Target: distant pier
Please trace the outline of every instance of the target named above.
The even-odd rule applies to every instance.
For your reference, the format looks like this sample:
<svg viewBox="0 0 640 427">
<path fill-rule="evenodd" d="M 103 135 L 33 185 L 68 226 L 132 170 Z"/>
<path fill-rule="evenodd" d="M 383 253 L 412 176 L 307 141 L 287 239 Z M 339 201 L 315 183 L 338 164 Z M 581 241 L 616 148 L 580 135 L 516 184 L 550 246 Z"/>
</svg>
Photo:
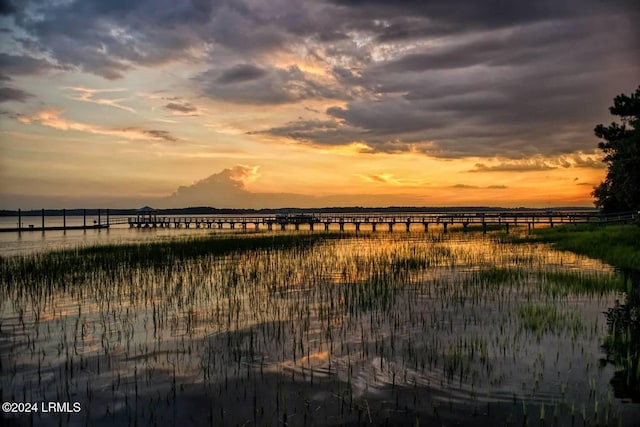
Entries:
<svg viewBox="0 0 640 427">
<path fill-rule="evenodd" d="M 436 226 L 446 233 L 451 226 L 458 225 L 464 230 L 471 226 L 486 233 L 490 229 L 502 228 L 508 233 L 511 227 L 526 226 L 529 231 L 538 226 L 551 227 L 560 224 L 578 224 L 582 223 L 603 224 L 632 222 L 638 218 L 638 211 L 604 215 L 594 211 L 502 211 L 403 213 L 333 213 L 258 215 L 161 216 L 151 209 L 139 211 L 136 216 L 110 216 L 109 210 L 92 210 L 94 220 L 87 224 L 87 210 L 83 209 L 82 224 L 67 225 L 67 210 L 62 210 L 62 224 L 47 225 L 44 208 L 40 216 L 40 225 L 31 224 L 27 227 L 22 225 L 23 214 L 18 210 L 18 227 L 0 228 L 0 232 L 20 232 L 66 230 L 96 230 L 107 229 L 114 225 L 127 226 L 132 229 L 150 229 L 165 228 L 184 229 L 251 230 L 275 230 L 344 231 L 348 229 L 358 232 L 363 231 L 428 231 Z M 39 218 L 31 213 L 30 218 Z"/>
<path fill-rule="evenodd" d="M 66 209 L 62 209 L 62 225 L 46 225 L 46 219 L 47 217 L 45 209 L 41 209 L 40 222 L 40 226 L 33 224 L 29 224 L 26 228 L 23 224 L 23 217 L 21 209 L 18 209 L 17 216 L 18 220 L 17 227 L 5 228 L 0 228 L 0 232 L 29 232 L 38 231 L 42 232 L 47 231 L 85 230 L 93 230 L 108 229 L 110 225 L 110 220 L 109 209 L 106 209 L 104 218 L 102 215 L 103 210 L 99 209 L 97 211 L 97 219 L 92 223 L 87 224 L 87 209 L 83 209 L 83 225 L 67 225 L 67 218 Z M 30 214 L 29 218 L 37 218 Z"/>
<path fill-rule="evenodd" d="M 384 230 L 391 232 L 397 229 L 403 229 L 407 232 L 420 228 L 427 232 L 430 226 L 441 226 L 445 234 L 451 225 L 461 225 L 465 230 L 469 225 L 481 227 L 485 233 L 489 227 L 504 227 L 508 234 L 510 226 L 527 226 L 529 230 L 539 226 L 553 227 L 558 224 L 595 223 L 599 224 L 631 222 L 637 218 L 639 212 L 630 212 L 606 215 L 595 212 L 547 212 L 531 211 L 529 212 L 485 212 L 406 214 L 391 214 L 387 213 L 378 215 L 366 214 L 289 214 L 250 217 L 246 216 L 161 216 L 151 213 L 147 213 L 133 217 L 116 219 L 118 224 L 128 224 L 130 228 L 192 228 L 257 230 L 264 229 L 271 231 L 277 229 L 284 231 L 292 228 L 297 231 L 304 229 L 312 231 L 317 229 L 327 231 L 334 230 L 345 231 L 345 226 L 349 226 L 357 232 L 367 230 L 374 232 Z"/>
</svg>

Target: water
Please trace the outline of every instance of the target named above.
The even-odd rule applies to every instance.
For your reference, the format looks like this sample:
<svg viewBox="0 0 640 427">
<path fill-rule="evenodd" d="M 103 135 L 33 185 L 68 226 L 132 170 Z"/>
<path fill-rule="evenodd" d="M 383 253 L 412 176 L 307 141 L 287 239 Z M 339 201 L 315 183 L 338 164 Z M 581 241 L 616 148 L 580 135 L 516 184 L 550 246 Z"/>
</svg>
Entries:
<svg viewBox="0 0 640 427">
<path fill-rule="evenodd" d="M 157 229 L 132 229 L 126 224 L 112 225 L 109 229 L 95 230 L 38 231 L 20 232 L 0 232 L 0 256 L 44 252 L 56 249 L 70 248 L 100 244 L 111 244 L 160 240 L 189 236 L 202 236 L 213 233 L 211 229 L 198 229 L 194 228 L 186 229 L 161 228 Z M 22 216 L 22 227 L 36 226 L 41 227 L 41 216 Z M 18 217 L 0 217 L 0 229 L 16 228 L 18 221 Z M 45 227 L 63 226 L 63 218 L 59 216 L 47 216 L 45 220 Z M 67 216 L 66 221 L 67 226 L 82 226 L 84 221 L 83 216 Z M 97 215 L 88 215 L 86 219 L 86 225 L 96 224 L 99 219 Z M 110 216 L 111 219 L 125 219 L 130 216 Z M 104 212 L 100 219 L 103 224 L 106 219 Z M 217 233 L 230 231 L 226 230 L 214 230 Z"/>
<path fill-rule="evenodd" d="M 536 245 L 508 245 L 486 235 L 455 233 L 447 235 L 432 233 L 381 233 L 288 249 L 244 251 L 225 255 L 163 258 L 158 264 L 113 265 L 110 261 L 55 263 L 48 273 L 27 272 L 9 281 L 6 268 L 0 297 L 3 400 L 78 401 L 84 410 L 77 414 L 41 414 L 9 417 L 38 425 L 193 424 L 201 425 L 270 424 L 320 425 L 365 423 L 475 425 L 633 425 L 640 416 L 640 405 L 614 381 L 620 368 L 602 361 L 616 356 L 602 346 L 612 336 L 603 313 L 628 297 L 620 291 L 621 278 L 613 269 L 597 261 Z"/>
</svg>

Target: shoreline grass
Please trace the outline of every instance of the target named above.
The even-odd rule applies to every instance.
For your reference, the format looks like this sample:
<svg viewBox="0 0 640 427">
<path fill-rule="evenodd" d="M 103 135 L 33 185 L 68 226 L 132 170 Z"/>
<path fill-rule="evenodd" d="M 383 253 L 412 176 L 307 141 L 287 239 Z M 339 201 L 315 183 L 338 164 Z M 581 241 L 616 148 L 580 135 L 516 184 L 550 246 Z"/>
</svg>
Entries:
<svg viewBox="0 0 640 427">
<path fill-rule="evenodd" d="M 604 261 L 618 268 L 640 272 L 640 227 L 633 225 L 609 225 L 605 226 L 597 225 L 567 225 L 551 228 L 534 230 L 532 235 L 508 239 L 513 243 L 521 243 L 538 242 L 551 244 L 555 249 L 569 251 Z"/>
</svg>

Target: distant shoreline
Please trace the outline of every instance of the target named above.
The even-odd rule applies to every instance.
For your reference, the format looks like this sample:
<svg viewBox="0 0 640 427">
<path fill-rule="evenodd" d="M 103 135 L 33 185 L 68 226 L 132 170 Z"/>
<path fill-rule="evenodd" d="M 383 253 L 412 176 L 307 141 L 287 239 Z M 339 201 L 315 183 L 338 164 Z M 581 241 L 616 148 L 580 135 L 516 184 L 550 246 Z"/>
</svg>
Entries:
<svg viewBox="0 0 640 427">
<path fill-rule="evenodd" d="M 392 212 L 409 213 L 456 212 L 464 212 L 468 211 L 479 212 L 494 212 L 498 211 L 511 212 L 525 211 L 530 212 L 537 212 L 550 210 L 557 211 L 598 211 L 594 208 L 581 206 L 571 207 L 528 208 L 524 207 L 513 208 L 495 207 L 476 207 L 472 206 L 456 207 L 404 207 L 400 206 L 382 207 L 353 207 L 298 208 L 272 208 L 254 209 L 232 208 L 195 207 L 159 209 L 153 211 L 159 215 L 214 215 L 247 214 L 266 215 L 288 213 L 388 213 Z M 98 215 L 99 212 L 104 214 L 108 209 L 110 215 L 135 215 L 139 213 L 139 209 L 135 208 L 126 209 L 96 208 L 87 209 L 79 208 L 71 209 L 44 209 L 45 216 L 81 216 L 85 214 L 90 215 Z M 20 210 L 21 216 L 42 216 L 42 209 Z M 18 210 L 0 210 L 0 217 L 13 217 L 18 215 Z"/>
</svg>

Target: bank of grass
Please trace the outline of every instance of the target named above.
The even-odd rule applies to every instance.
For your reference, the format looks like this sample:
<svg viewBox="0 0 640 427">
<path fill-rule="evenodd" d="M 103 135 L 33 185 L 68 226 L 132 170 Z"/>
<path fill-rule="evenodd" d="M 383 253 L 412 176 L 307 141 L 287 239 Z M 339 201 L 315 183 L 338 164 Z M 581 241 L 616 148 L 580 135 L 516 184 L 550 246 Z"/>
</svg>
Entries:
<svg viewBox="0 0 640 427">
<path fill-rule="evenodd" d="M 513 240 L 515 242 L 534 241 L 552 244 L 556 249 L 569 251 L 601 260 L 617 267 L 636 271 L 640 271 L 640 228 L 636 225 L 598 225 L 585 224 L 581 225 L 568 225 L 551 228 L 534 230 L 531 235 Z"/>
<path fill-rule="evenodd" d="M 42 277 L 52 281 L 71 276 L 98 270 L 107 271 L 114 271 L 119 268 L 164 268 L 180 261 L 209 255 L 222 256 L 233 253 L 255 250 L 279 250 L 297 248 L 309 248 L 328 239 L 347 238 L 354 235 L 347 233 L 293 233 L 291 234 L 273 234 L 215 235 L 139 243 L 121 243 L 64 249 L 35 254 L 0 257 L 0 283 L 13 283 L 25 278 Z"/>
</svg>

